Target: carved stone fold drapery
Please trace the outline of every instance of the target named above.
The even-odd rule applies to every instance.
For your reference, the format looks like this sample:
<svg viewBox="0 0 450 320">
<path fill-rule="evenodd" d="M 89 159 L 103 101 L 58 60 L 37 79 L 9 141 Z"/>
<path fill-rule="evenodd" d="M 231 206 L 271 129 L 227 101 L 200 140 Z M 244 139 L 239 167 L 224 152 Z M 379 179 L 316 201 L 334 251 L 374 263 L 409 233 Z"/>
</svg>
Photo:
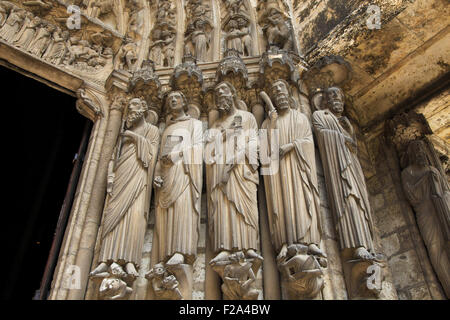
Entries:
<svg viewBox="0 0 450 320">
<path fill-rule="evenodd" d="M 315 298 L 324 285 L 322 268 L 326 267 L 326 254 L 320 249 L 321 241 L 321 222 L 319 193 L 316 170 L 314 143 L 311 126 L 307 117 L 293 107 L 293 100 L 286 80 L 278 80 L 273 82 L 271 90 L 272 101 L 264 91 L 261 94 L 267 106 L 269 117 L 262 123 L 262 128 L 267 135 L 267 140 L 262 138 L 262 144 L 267 144 L 265 150 L 260 146 L 260 160 L 262 164 L 268 211 L 269 226 L 275 251 L 278 255 L 277 262 L 281 274 L 283 295 L 287 299 L 310 299 Z M 268 155 L 263 157 L 262 153 Z"/>
<path fill-rule="evenodd" d="M 225 299 L 257 299 L 259 295 L 254 286 L 258 271 L 263 259 L 258 253 L 259 249 L 259 222 L 257 200 L 257 188 L 259 181 L 257 151 L 257 122 L 251 113 L 239 109 L 236 90 L 230 82 L 222 81 L 214 88 L 216 105 L 220 115 L 211 126 L 205 147 L 206 159 L 209 234 L 213 252 L 216 256 L 208 262 L 221 277 L 223 282 L 222 291 Z"/>
<path fill-rule="evenodd" d="M 356 139 L 353 128 L 349 120 L 343 115 L 345 102 L 342 89 L 335 87 L 325 88 L 324 97 L 321 105 L 317 105 L 318 111 L 314 112 L 312 120 L 322 160 L 328 196 L 334 216 L 334 221 L 338 232 L 346 282 L 350 298 L 364 298 L 377 297 L 381 291 L 383 278 L 382 270 L 384 257 L 376 252 L 373 241 L 374 233 L 371 210 L 364 176 L 358 159 Z M 368 274 L 374 274 L 375 278 L 375 286 L 368 278 Z"/>
<path fill-rule="evenodd" d="M 155 200 L 156 214 L 155 230 L 158 246 L 152 249 L 157 252 L 156 256 L 158 265 L 146 276 L 151 280 L 156 296 L 165 297 L 172 299 L 192 299 L 193 267 L 196 258 L 199 234 L 203 177 L 203 145 L 202 122 L 187 115 L 188 108 L 186 99 L 181 91 L 172 91 L 166 96 L 165 107 L 169 113 L 166 122 L 166 127 L 162 135 L 158 160 L 155 171 L 154 184 L 156 188 L 156 196 Z M 164 272 L 160 268 L 165 269 L 164 275 L 160 275 Z M 175 289 L 179 286 L 179 292 Z"/>
<path fill-rule="evenodd" d="M 396 116 L 387 122 L 386 129 L 386 135 L 388 139 L 396 148 L 400 162 L 400 166 L 403 170 L 401 174 L 402 184 L 405 195 L 414 210 L 418 227 L 428 252 L 431 264 L 442 286 L 447 297 L 450 297 L 450 260 L 449 241 L 450 219 L 450 190 L 446 176 L 432 143 L 427 138 L 433 133 L 423 115 L 411 111 Z"/>
</svg>

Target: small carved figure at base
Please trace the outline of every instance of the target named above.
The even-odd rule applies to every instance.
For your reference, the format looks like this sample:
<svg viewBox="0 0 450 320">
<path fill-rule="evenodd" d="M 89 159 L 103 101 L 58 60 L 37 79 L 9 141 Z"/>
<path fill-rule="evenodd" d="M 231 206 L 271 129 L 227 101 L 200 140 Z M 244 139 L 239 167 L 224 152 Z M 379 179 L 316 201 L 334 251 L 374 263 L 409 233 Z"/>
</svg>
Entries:
<svg viewBox="0 0 450 320">
<path fill-rule="evenodd" d="M 313 252 L 318 252 L 317 256 L 311 253 L 310 246 L 299 244 L 293 244 L 288 246 L 286 255 L 282 259 L 278 260 L 278 266 L 282 279 L 283 292 L 286 299 L 294 299 L 298 300 L 303 299 L 315 299 L 323 287 L 324 283 L 323 276 L 323 272 L 322 268 L 326 268 L 327 262 L 322 252 L 317 247 L 313 248 Z"/>
<path fill-rule="evenodd" d="M 223 251 L 209 263 L 213 266 L 213 270 L 218 273 L 223 280 L 222 289 L 224 300 L 257 300 L 260 292 L 254 287 L 256 276 L 261 265 L 263 258 L 251 249 L 245 252 L 241 251 L 233 253 Z"/>
<path fill-rule="evenodd" d="M 179 283 L 176 277 L 167 270 L 163 263 L 158 263 L 147 273 L 145 277 L 151 281 L 153 290 L 157 299 L 164 300 L 181 300 L 183 297 L 181 292 L 179 288 Z"/>
<path fill-rule="evenodd" d="M 106 263 L 102 262 L 90 274 L 91 279 L 96 280 L 102 279 L 99 290 L 99 299 L 106 300 L 127 300 L 133 291 L 131 287 L 138 273 L 132 274 L 125 272 L 123 268 L 120 264 L 113 262 L 109 265 Z M 128 263 L 125 269 L 136 269 L 129 267 L 130 263 Z"/>
</svg>

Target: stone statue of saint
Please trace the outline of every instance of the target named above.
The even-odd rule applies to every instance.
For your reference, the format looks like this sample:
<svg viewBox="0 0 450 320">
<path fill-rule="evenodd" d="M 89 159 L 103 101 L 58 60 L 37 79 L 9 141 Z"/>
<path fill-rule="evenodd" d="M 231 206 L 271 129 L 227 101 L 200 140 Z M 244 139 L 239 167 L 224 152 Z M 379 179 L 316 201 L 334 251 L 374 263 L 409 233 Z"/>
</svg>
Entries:
<svg viewBox="0 0 450 320">
<path fill-rule="evenodd" d="M 159 132 L 157 127 L 146 122 L 145 115 L 147 108 L 146 102 L 138 98 L 130 100 L 125 129 L 120 138 L 109 167 L 107 193 L 103 221 L 102 243 L 99 258 L 99 265 L 91 273 L 92 277 L 106 271 L 111 263 L 117 263 L 129 276 L 138 277 L 137 268 L 141 259 L 143 245 L 150 205 L 151 185 L 156 158 L 159 139 Z"/>
<path fill-rule="evenodd" d="M 217 256 L 209 262 L 213 265 L 222 260 L 227 260 L 231 253 L 237 251 L 243 251 L 248 259 L 263 259 L 257 254 L 259 229 L 258 224 L 257 187 L 259 182 L 258 171 L 258 162 L 256 150 L 257 142 L 257 122 L 251 113 L 238 109 L 238 104 L 235 87 L 231 84 L 225 81 L 218 84 L 215 88 L 216 105 L 220 113 L 219 117 L 212 126 L 209 132 L 205 149 L 206 157 L 212 155 L 211 159 L 206 159 L 208 192 L 210 233 L 212 237 L 212 247 Z M 254 147 L 254 154 L 250 149 Z M 248 146 L 248 153 L 245 147 Z"/>
<path fill-rule="evenodd" d="M 276 109 L 272 106 L 272 102 L 268 99 L 269 109 L 269 118 L 264 121 L 261 128 L 266 130 L 269 137 L 269 149 L 273 152 L 279 152 L 279 157 L 271 157 L 271 162 L 275 158 L 277 167 L 272 167 L 269 174 L 264 175 L 270 230 L 275 249 L 281 259 L 286 256 L 288 246 L 294 244 L 301 244 L 309 246 L 309 253 L 321 256 L 325 256 L 319 248 L 321 239 L 320 226 L 320 205 L 316 169 L 314 142 L 310 123 L 307 117 L 299 111 L 294 109 L 289 86 L 285 80 L 277 80 L 272 85 L 272 96 Z M 278 139 L 274 139 L 274 134 L 278 134 Z M 276 144 L 275 149 L 271 144 Z"/>
<path fill-rule="evenodd" d="M 356 145 L 353 129 L 348 119 L 343 115 L 344 107 L 344 95 L 341 89 L 336 87 L 330 87 L 325 92 L 325 98 L 326 108 L 313 113 L 313 123 L 321 155 L 328 194 L 340 240 L 341 250 L 351 249 L 354 259 L 370 260 L 374 258 L 373 231 L 370 206 L 363 172 L 357 156 Z"/>
<path fill-rule="evenodd" d="M 406 197 L 413 207 L 416 214 L 417 223 L 425 244 L 427 248 L 431 263 L 448 298 L 450 298 L 450 273 L 449 248 L 450 204 L 450 191 L 446 180 L 436 168 L 430 165 L 427 158 L 425 143 L 419 139 L 410 143 L 407 150 L 409 165 L 401 173 L 403 187 Z"/>
<path fill-rule="evenodd" d="M 203 134 L 201 121 L 191 118 L 187 113 L 187 102 L 183 93 L 179 91 L 173 91 L 166 97 L 166 109 L 170 112 L 168 124 L 162 136 L 158 162 L 156 166 L 154 184 L 156 188 L 156 219 L 155 228 L 158 239 L 158 262 L 164 262 L 167 266 L 185 264 L 193 265 L 197 252 L 197 247 L 199 232 L 202 186 L 203 176 L 202 172 L 203 154 Z"/>
</svg>

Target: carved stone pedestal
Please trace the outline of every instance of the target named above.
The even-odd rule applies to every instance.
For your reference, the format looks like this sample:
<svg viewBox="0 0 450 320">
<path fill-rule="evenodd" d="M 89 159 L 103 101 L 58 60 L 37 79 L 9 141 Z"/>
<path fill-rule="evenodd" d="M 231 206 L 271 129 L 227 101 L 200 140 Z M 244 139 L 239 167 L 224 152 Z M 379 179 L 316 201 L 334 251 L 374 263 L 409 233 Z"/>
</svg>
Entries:
<svg viewBox="0 0 450 320">
<path fill-rule="evenodd" d="M 171 265 L 167 265 L 160 263 L 154 266 L 146 276 L 146 278 L 150 280 L 156 299 L 163 300 L 192 300 L 193 275 L 193 269 L 192 265 L 187 264 Z"/>
<path fill-rule="evenodd" d="M 222 290 L 224 300 L 258 300 L 260 293 L 254 286 L 257 275 L 262 263 L 262 260 L 257 258 L 249 258 L 241 251 L 229 255 L 226 260 L 222 260 L 212 263 L 212 267 L 215 272 L 217 272 L 223 281 L 221 288 Z"/>
<path fill-rule="evenodd" d="M 102 272 L 91 276 L 91 280 L 93 281 L 96 288 L 95 292 L 98 292 L 98 299 L 103 300 L 129 300 L 130 295 L 133 291 L 132 287 L 134 282 L 136 278 L 135 275 L 129 274 L 123 270 L 121 266 L 113 261 L 108 267 L 108 271 Z"/>
<path fill-rule="evenodd" d="M 345 249 L 341 254 L 346 282 L 347 290 L 350 299 L 356 300 L 363 299 L 378 299 L 382 289 L 382 285 L 384 278 L 384 269 L 386 265 L 385 257 L 382 255 L 376 255 L 369 258 L 371 259 L 355 259 L 353 255 L 353 249 Z"/>
<path fill-rule="evenodd" d="M 309 247 L 300 245 L 291 245 L 288 249 L 288 253 L 286 257 L 279 259 L 278 266 L 281 277 L 281 284 L 282 296 L 284 300 L 305 300 L 317 298 L 324 285 L 323 273 L 323 269 L 327 267 L 327 260 L 323 258 L 307 253 Z"/>
</svg>

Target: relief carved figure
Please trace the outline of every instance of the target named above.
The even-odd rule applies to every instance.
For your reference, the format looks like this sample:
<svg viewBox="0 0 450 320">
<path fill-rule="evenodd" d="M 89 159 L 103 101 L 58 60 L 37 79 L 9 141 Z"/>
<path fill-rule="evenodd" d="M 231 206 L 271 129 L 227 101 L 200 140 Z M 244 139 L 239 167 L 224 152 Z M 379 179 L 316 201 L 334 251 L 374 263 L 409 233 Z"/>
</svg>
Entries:
<svg viewBox="0 0 450 320">
<path fill-rule="evenodd" d="M 15 41 L 15 44 L 20 48 L 27 50 L 33 39 L 39 26 L 41 25 L 42 21 L 39 17 L 34 17 L 34 18 L 24 25 L 24 27 L 22 31 L 18 36 Z"/>
<path fill-rule="evenodd" d="M 114 5 L 114 1 L 112 0 L 91 0 L 90 5 L 91 9 L 92 7 L 91 16 L 95 18 L 100 18 L 101 16 L 109 14 L 113 12 Z"/>
<path fill-rule="evenodd" d="M 24 22 L 26 15 L 26 11 L 18 8 L 13 8 L 10 13 L 3 26 L 0 30 L 0 38 L 8 42 L 10 42 L 14 40 L 17 34 L 20 30 Z"/>
<path fill-rule="evenodd" d="M 269 118 L 263 122 L 262 129 L 267 130 L 269 145 L 267 149 L 279 154 L 270 156 L 269 171 L 264 176 L 270 229 L 274 247 L 278 254 L 277 261 L 285 261 L 289 246 L 300 244 L 307 247 L 305 254 L 313 256 L 317 259 L 326 257 L 320 248 L 321 235 L 320 220 L 320 203 L 316 170 L 314 142 L 310 123 L 306 116 L 294 108 L 288 83 L 284 80 L 277 80 L 272 85 L 272 95 L 276 110 L 268 96 L 263 91 L 261 95 L 269 110 Z M 290 259 L 290 266 L 300 262 L 299 269 L 304 262 L 302 259 Z M 283 280 L 288 281 L 289 286 L 294 284 L 284 271 L 282 275 Z M 313 286 L 310 291 L 317 293 L 317 288 Z M 320 277 L 322 273 L 316 273 L 315 277 Z M 323 280 L 318 280 L 323 284 Z"/>
<path fill-rule="evenodd" d="M 325 105 L 323 109 L 313 113 L 313 123 L 322 160 L 328 196 L 334 216 L 334 220 L 339 237 L 344 262 L 344 271 L 349 268 L 348 274 L 345 280 L 353 284 L 366 281 L 360 276 L 368 274 L 365 269 L 361 273 L 358 264 L 376 264 L 381 257 L 375 253 L 373 239 L 373 226 L 371 212 L 365 180 L 357 155 L 357 145 L 352 126 L 347 118 L 343 116 L 344 108 L 344 93 L 340 88 L 332 87 L 325 90 Z M 362 292 L 358 289 L 353 290 L 349 285 L 350 296 L 363 295 L 371 293 L 377 295 L 379 291 Z"/>
<path fill-rule="evenodd" d="M 48 23 L 47 23 L 43 25 L 42 25 L 34 38 L 34 39 L 30 44 L 28 50 L 31 53 L 39 57 L 41 57 L 50 44 L 52 35 L 53 33 L 56 29 L 56 27 Z"/>
<path fill-rule="evenodd" d="M 259 21 L 262 26 L 263 31 L 266 37 L 268 44 L 268 49 L 273 46 L 278 47 L 276 48 L 289 51 L 294 49 L 294 42 L 291 22 L 284 14 L 282 11 L 275 6 L 268 6 L 265 10 Z"/>
<path fill-rule="evenodd" d="M 6 1 L 1 1 L 0 4 L 0 27 L 2 27 L 6 21 L 13 7 L 11 3 Z"/>
<path fill-rule="evenodd" d="M 108 169 L 107 194 L 105 205 L 103 221 L 102 243 L 99 258 L 99 264 L 91 273 L 91 277 L 97 277 L 108 270 L 109 266 L 114 262 L 118 265 L 117 269 L 133 280 L 138 275 L 137 270 L 141 257 L 145 233 L 148 219 L 153 171 L 155 165 L 159 136 L 158 128 L 146 122 L 145 115 L 147 108 L 145 101 L 135 98 L 129 102 L 125 125 L 126 130 L 120 136 L 114 153 Z"/>
<path fill-rule="evenodd" d="M 121 48 L 118 54 L 118 64 L 119 62 L 118 68 L 123 70 L 134 71 L 134 67 L 136 63 L 137 59 L 137 45 L 131 39 L 127 39 Z"/>
<path fill-rule="evenodd" d="M 208 193 L 210 234 L 212 242 L 212 249 L 217 256 L 209 262 L 221 276 L 224 281 L 224 267 L 230 260 L 230 255 L 237 251 L 243 251 L 246 260 L 252 262 L 253 270 L 256 275 L 263 258 L 257 253 L 258 249 L 259 222 L 257 200 L 257 188 L 259 181 L 257 151 L 257 125 L 254 116 L 250 113 L 238 109 L 238 102 L 236 96 L 236 91 L 230 83 L 223 81 L 215 87 L 216 104 L 221 116 L 214 122 L 207 138 L 206 155 Z"/>
<path fill-rule="evenodd" d="M 156 188 L 156 215 L 155 230 L 158 240 L 158 263 L 165 263 L 165 268 L 175 276 L 180 284 L 182 294 L 184 299 L 189 299 L 193 288 L 189 288 L 192 276 L 192 266 L 196 258 L 200 223 L 202 185 L 203 179 L 202 162 L 203 146 L 202 123 L 186 114 L 188 106 L 186 99 L 181 91 L 173 91 L 166 97 L 166 108 L 170 113 L 166 128 L 162 136 L 159 158 L 155 171 L 154 184 Z M 187 278 L 187 284 L 182 278 Z"/>
<path fill-rule="evenodd" d="M 99 299 L 104 300 L 126 300 L 133 291 L 129 284 L 131 284 L 128 276 L 126 272 L 124 272 L 120 265 L 114 262 L 109 266 L 107 271 L 96 274 L 93 278 L 102 280 L 99 289 Z"/>
<path fill-rule="evenodd" d="M 439 279 L 447 297 L 450 297 L 450 272 L 449 247 L 450 207 L 450 192 L 446 178 L 442 176 L 438 169 L 430 165 L 427 156 L 425 143 L 420 140 L 412 141 L 408 146 L 407 155 L 410 164 L 401 173 L 403 187 L 406 197 L 413 207 L 416 214 L 417 223 L 429 255 L 431 263 Z"/>
<path fill-rule="evenodd" d="M 150 280 L 152 285 L 153 291 L 155 295 L 158 300 L 180 300 L 183 298 L 181 292 L 179 288 L 179 283 L 175 276 L 169 272 L 166 268 L 163 263 L 158 263 L 146 274 L 146 278 Z"/>
<path fill-rule="evenodd" d="M 176 6 L 169 1 L 163 1 L 158 3 L 158 8 L 156 16 L 156 22 L 151 32 L 151 41 L 149 49 L 149 59 L 153 61 L 157 66 L 172 67 L 174 63 L 176 29 Z"/>
<path fill-rule="evenodd" d="M 211 18 L 211 10 L 208 4 L 204 4 L 202 0 L 189 0 L 187 6 L 187 16 L 189 17 L 185 34 L 185 54 L 189 54 L 195 57 L 198 62 L 204 62 L 208 60 L 208 54 L 210 47 L 211 36 L 210 34 L 213 28 Z"/>
<path fill-rule="evenodd" d="M 175 30 L 166 23 L 156 26 L 152 31 L 152 42 L 149 49 L 149 59 L 153 61 L 157 66 L 172 67 L 174 64 L 174 53 L 175 49 L 174 47 L 175 35 Z"/>
<path fill-rule="evenodd" d="M 53 64 L 57 65 L 61 63 L 67 51 L 67 41 L 70 35 L 68 31 L 63 31 L 58 27 L 53 34 L 53 42 L 48 48 L 43 57 L 46 60 Z"/>
</svg>

